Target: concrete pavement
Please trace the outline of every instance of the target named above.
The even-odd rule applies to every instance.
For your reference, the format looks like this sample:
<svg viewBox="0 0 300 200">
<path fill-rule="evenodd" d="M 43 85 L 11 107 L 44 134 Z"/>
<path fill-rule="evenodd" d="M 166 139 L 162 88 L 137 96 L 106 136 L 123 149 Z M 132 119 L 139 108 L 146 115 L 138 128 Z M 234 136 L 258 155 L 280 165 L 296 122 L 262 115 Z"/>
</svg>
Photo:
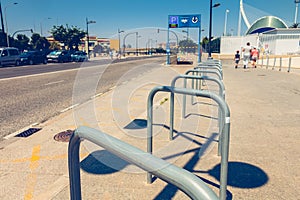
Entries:
<svg viewBox="0 0 300 200">
<path fill-rule="evenodd" d="M 265 69 L 234 69 L 232 65 L 223 66 L 227 101 L 231 111 L 231 135 L 229 163 L 228 199 L 299 199 L 300 193 L 297 187 L 300 183 L 300 127 L 299 123 L 300 119 L 300 82 L 299 75 L 293 73 L 289 74 Z M 180 65 L 156 69 L 132 79 L 127 79 L 126 74 L 121 78 L 118 86 L 103 94 L 99 94 L 88 102 L 38 125 L 42 130 L 26 138 L 13 138 L 0 144 L 1 155 L 0 160 L 0 199 L 69 199 L 69 182 L 68 177 L 67 154 L 68 143 L 56 141 L 53 138 L 57 133 L 83 125 L 100 129 L 105 132 L 142 149 L 146 151 L 145 128 L 147 97 L 150 90 L 157 85 L 169 85 L 173 77 L 193 67 Z M 155 123 L 154 154 L 165 159 L 194 173 L 200 177 L 218 194 L 220 165 L 220 159 L 217 155 L 217 144 L 215 138 L 208 143 L 208 139 L 216 130 L 217 123 L 215 119 L 217 115 L 216 107 L 213 102 L 197 98 L 195 105 L 188 104 L 189 117 L 181 120 L 181 96 L 176 99 L 175 124 L 175 141 L 168 141 L 168 130 L 162 124 L 168 125 L 168 94 L 160 93 L 155 99 Z M 81 150 L 81 181 L 83 199 L 188 199 L 188 197 L 173 186 L 157 179 L 150 185 L 146 183 L 146 173 L 126 162 L 119 159 L 105 150 L 84 141 Z M 132 126 L 133 120 L 139 120 L 139 128 Z M 215 90 L 215 85 L 209 85 L 211 91 Z M 204 153 L 200 149 L 209 144 Z M 200 161 L 198 158 L 199 150 L 202 154 Z"/>
</svg>

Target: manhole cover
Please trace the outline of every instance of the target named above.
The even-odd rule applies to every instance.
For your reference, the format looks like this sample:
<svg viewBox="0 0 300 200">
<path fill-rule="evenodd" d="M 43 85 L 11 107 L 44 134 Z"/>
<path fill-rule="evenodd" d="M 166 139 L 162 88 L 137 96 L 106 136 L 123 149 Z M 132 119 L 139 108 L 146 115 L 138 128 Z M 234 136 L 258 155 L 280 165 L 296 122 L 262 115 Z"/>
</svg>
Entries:
<svg viewBox="0 0 300 200">
<path fill-rule="evenodd" d="M 54 136 L 54 140 L 62 142 L 69 142 L 69 141 L 71 137 L 74 132 L 73 130 L 67 130 L 62 132 L 61 132 L 57 134 Z"/>
</svg>

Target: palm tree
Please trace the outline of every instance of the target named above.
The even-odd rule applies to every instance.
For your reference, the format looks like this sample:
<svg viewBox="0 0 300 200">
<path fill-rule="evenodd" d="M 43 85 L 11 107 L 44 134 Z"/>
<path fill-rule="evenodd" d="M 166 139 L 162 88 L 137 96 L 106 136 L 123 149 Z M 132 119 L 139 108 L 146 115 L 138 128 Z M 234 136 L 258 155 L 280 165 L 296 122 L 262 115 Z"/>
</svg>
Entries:
<svg viewBox="0 0 300 200">
<path fill-rule="evenodd" d="M 300 27 L 299 27 L 300 23 L 293 23 L 289 28 L 300 28 Z"/>
</svg>

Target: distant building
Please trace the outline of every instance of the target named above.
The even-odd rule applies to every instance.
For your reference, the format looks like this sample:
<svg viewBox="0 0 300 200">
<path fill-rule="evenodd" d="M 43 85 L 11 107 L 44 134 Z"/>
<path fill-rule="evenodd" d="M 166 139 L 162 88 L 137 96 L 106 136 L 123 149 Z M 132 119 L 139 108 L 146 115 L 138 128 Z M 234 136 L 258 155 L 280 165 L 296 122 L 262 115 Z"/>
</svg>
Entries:
<svg viewBox="0 0 300 200">
<path fill-rule="evenodd" d="M 215 49 L 217 53 L 226 54 L 232 54 L 246 45 L 249 41 L 251 45 L 259 49 L 261 53 L 277 55 L 296 54 L 300 54 L 300 29 L 294 28 L 289 28 L 283 20 L 277 17 L 273 16 L 265 16 L 260 18 L 255 21 L 250 25 L 245 12 L 243 4 L 243 0 L 240 0 L 240 8 L 239 19 L 238 36 L 225 36 L 218 38 L 219 42 L 219 49 L 217 44 Z M 241 25 L 241 21 L 242 17 L 248 29 L 244 36 L 240 36 Z"/>
<path fill-rule="evenodd" d="M 245 35 L 252 34 L 262 33 L 276 29 L 287 29 L 288 27 L 285 23 L 284 21 L 277 17 L 273 16 L 266 16 L 256 20 L 250 27 L 247 31 Z"/>
<path fill-rule="evenodd" d="M 278 29 L 274 29 L 263 33 L 257 34 L 259 33 L 242 36 L 224 36 L 220 38 L 220 54 L 233 54 L 236 50 L 240 50 L 248 41 L 253 46 L 257 47 L 261 52 L 261 53 L 273 55 L 300 54 L 300 28 L 280 28 Z"/>
<path fill-rule="evenodd" d="M 103 38 L 99 38 L 95 36 L 89 36 L 89 50 L 92 51 L 96 50 L 98 54 L 99 53 L 108 53 L 109 50 L 113 50 L 118 51 L 119 49 L 119 40 L 117 39 Z M 87 39 L 86 37 L 82 39 L 81 38 L 81 42 L 79 45 L 79 50 L 85 51 L 86 53 L 87 49 Z M 46 39 L 51 43 L 52 43 L 56 42 L 60 47 L 61 48 L 67 48 L 64 44 L 57 41 L 51 36 Z"/>
</svg>

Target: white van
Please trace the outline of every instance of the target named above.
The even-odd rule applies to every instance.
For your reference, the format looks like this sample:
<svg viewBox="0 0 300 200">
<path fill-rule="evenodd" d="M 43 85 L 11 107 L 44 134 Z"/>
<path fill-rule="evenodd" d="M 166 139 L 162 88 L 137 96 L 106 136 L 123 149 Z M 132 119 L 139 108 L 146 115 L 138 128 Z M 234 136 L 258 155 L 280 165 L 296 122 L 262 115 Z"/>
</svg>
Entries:
<svg viewBox="0 0 300 200">
<path fill-rule="evenodd" d="M 20 54 L 18 49 L 13 47 L 0 47 L 0 66 L 11 65 L 19 66 L 20 64 Z"/>
</svg>

